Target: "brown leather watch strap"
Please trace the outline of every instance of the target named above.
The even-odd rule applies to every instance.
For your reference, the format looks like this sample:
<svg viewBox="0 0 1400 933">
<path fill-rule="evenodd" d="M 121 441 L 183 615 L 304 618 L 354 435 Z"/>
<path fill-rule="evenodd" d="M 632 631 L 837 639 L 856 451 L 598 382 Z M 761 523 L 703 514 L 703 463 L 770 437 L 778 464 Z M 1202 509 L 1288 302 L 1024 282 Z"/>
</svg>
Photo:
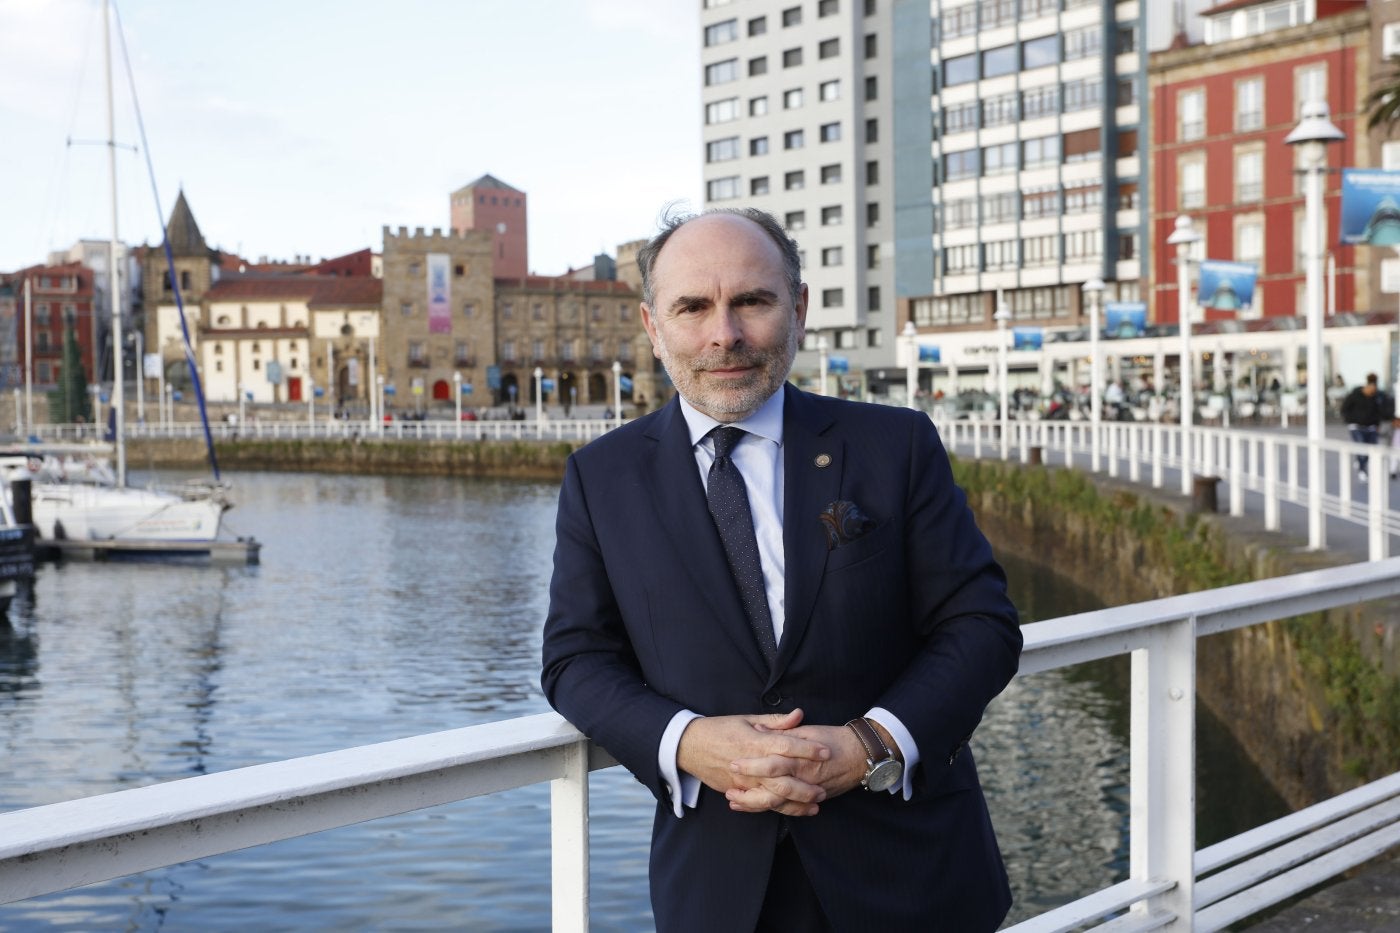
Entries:
<svg viewBox="0 0 1400 933">
<path fill-rule="evenodd" d="M 856 718 L 846 724 L 856 735 L 866 750 L 868 759 L 873 764 L 892 757 L 892 753 L 884 743 L 877 732 L 865 718 Z"/>
</svg>

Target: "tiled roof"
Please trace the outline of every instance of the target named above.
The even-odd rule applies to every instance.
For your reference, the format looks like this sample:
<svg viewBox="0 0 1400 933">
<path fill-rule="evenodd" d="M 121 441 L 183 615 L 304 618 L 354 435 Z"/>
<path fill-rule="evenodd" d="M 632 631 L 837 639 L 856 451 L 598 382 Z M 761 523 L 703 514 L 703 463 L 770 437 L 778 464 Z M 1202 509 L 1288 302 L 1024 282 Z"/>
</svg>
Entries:
<svg viewBox="0 0 1400 933">
<path fill-rule="evenodd" d="M 459 191 L 481 188 L 494 189 L 509 191 L 520 194 L 525 193 L 509 185 L 489 174 L 485 174 L 478 179 L 463 186 Z"/>
<path fill-rule="evenodd" d="M 210 302 L 247 300 L 262 301 L 289 300 L 305 300 L 310 307 L 333 307 L 354 305 L 378 307 L 382 303 L 383 283 L 379 279 L 366 277 L 308 276 L 271 276 L 245 275 L 221 279 L 206 292 L 206 297 Z"/>
<path fill-rule="evenodd" d="M 189 207 L 182 189 L 181 189 L 167 225 L 166 232 L 173 255 L 184 257 L 198 256 L 203 259 L 208 253 L 208 248 Z"/>
</svg>

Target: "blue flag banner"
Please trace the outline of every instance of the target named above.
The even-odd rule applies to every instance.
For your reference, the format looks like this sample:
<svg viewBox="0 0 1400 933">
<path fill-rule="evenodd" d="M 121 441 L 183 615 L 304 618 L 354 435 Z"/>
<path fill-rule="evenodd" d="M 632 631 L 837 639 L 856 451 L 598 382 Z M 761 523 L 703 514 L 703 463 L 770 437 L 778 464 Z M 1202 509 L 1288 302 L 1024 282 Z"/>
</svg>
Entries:
<svg viewBox="0 0 1400 933">
<path fill-rule="evenodd" d="M 501 387 L 501 371 L 499 365 L 489 365 L 486 370 L 487 385 L 490 390 L 499 390 Z"/>
<path fill-rule="evenodd" d="M 1235 311 L 1251 306 L 1257 277 L 1257 265 L 1250 263 L 1242 263 L 1208 259 L 1201 262 L 1197 299 L 1200 306 L 1225 311 Z"/>
<path fill-rule="evenodd" d="M 1012 328 L 1013 343 L 1011 347 L 1015 350 L 1040 350 L 1043 346 L 1043 332 L 1042 328 L 1026 327 Z"/>
<path fill-rule="evenodd" d="M 541 381 L 542 391 L 547 392 L 553 392 L 555 389 L 555 380 L 551 378 L 543 378 Z"/>
<path fill-rule="evenodd" d="M 1146 320 L 1146 304 L 1141 302 L 1110 302 L 1105 304 L 1105 329 L 1108 337 L 1138 337 L 1144 335 Z"/>
<path fill-rule="evenodd" d="M 941 355 L 940 348 L 935 345 L 930 345 L 920 344 L 918 348 L 918 359 L 920 363 L 937 363 L 941 362 Z"/>
<path fill-rule="evenodd" d="M 631 392 L 633 388 L 633 380 L 629 377 L 625 375 L 619 375 L 619 384 L 623 392 Z"/>
<path fill-rule="evenodd" d="M 468 382 L 460 383 L 460 394 L 467 395 L 473 394 L 474 388 L 472 383 Z"/>
<path fill-rule="evenodd" d="M 390 383 L 386 383 L 383 387 L 383 394 L 391 396 L 396 394 L 396 387 Z"/>
<path fill-rule="evenodd" d="M 843 356 L 830 356 L 828 359 L 828 371 L 834 374 L 843 374 L 849 372 L 849 359 Z"/>
<path fill-rule="evenodd" d="M 315 386 L 313 389 L 313 393 L 314 397 L 319 398 L 325 396 L 325 390 L 319 386 Z"/>
<path fill-rule="evenodd" d="M 1342 189 L 1340 243 L 1350 245 L 1393 246 L 1400 245 L 1400 171 L 1361 169 L 1342 170 Z"/>
</svg>

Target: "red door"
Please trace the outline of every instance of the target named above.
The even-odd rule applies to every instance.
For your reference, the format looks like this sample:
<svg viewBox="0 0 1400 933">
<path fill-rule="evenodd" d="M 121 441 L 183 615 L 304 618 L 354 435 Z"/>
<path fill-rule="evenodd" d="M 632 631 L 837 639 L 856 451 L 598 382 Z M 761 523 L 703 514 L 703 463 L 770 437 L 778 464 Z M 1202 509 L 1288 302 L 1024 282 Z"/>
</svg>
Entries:
<svg viewBox="0 0 1400 933">
<path fill-rule="evenodd" d="M 287 384 L 289 402 L 298 402 L 302 400 L 302 381 L 300 377 L 288 377 Z"/>
</svg>

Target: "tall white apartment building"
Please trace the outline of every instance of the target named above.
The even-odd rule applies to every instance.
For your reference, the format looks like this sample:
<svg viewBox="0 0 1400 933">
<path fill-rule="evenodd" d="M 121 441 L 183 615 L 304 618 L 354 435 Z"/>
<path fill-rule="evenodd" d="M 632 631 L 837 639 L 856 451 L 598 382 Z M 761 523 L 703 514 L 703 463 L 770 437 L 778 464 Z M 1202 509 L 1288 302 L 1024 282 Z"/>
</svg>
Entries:
<svg viewBox="0 0 1400 933">
<path fill-rule="evenodd" d="M 706 205 L 753 204 L 783 218 L 804 249 L 812 306 L 797 379 L 811 380 L 817 367 L 816 341 L 824 337 L 830 353 L 850 361 L 845 387 L 859 386 L 875 394 L 904 381 L 895 364 L 896 335 L 911 318 L 925 341 L 938 334 L 944 388 L 982 388 L 990 368 L 989 334 L 999 302 L 1004 302 L 1013 324 L 1068 330 L 1085 324 L 1082 283 L 1098 277 L 1108 282 L 1104 301 L 1138 301 L 1145 233 L 1142 95 L 1146 70 L 1142 0 L 701 0 Z"/>
<path fill-rule="evenodd" d="M 803 250 L 804 276 L 810 290 L 807 338 L 795 370 L 798 381 L 815 387 L 818 341 L 824 339 L 833 370 L 828 390 L 858 385 L 866 368 L 893 364 L 895 321 L 891 155 L 890 0 L 701 0 L 706 206 L 755 206 L 782 219 Z"/>
</svg>

